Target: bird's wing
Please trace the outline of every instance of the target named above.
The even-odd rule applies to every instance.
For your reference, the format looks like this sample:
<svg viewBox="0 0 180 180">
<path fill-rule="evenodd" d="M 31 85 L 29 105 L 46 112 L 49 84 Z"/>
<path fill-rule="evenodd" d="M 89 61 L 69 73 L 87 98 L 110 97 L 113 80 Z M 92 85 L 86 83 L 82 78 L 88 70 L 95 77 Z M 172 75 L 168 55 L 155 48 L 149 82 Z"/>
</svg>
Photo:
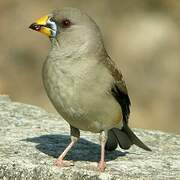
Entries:
<svg viewBox="0 0 180 180">
<path fill-rule="evenodd" d="M 112 85 L 111 91 L 112 95 L 113 95 L 120 105 L 122 110 L 123 116 L 123 122 L 129 123 L 128 122 L 128 121 L 130 113 L 130 106 L 131 104 L 126 85 L 121 72 L 117 67 L 113 61 L 112 61 L 110 57 L 108 57 L 104 59 L 107 62 L 104 62 L 106 66 L 112 75 L 114 79 L 114 81 Z"/>
<path fill-rule="evenodd" d="M 129 149 L 131 145 L 135 144 L 136 145 L 139 147 L 145 149 L 143 150 L 151 151 L 151 149 L 144 144 L 133 132 L 128 126 L 128 120 L 130 112 L 130 104 L 131 106 L 130 100 L 124 79 L 123 78 L 122 74 L 110 57 L 107 57 L 104 63 L 112 75 L 114 79 L 114 81 L 111 88 L 111 92 L 120 105 L 122 110 L 123 118 L 123 126 L 121 129 L 117 128 L 112 128 L 112 129 L 108 131 L 108 139 L 106 143 L 106 150 L 112 150 L 116 149 L 117 145 L 118 143 L 122 149 Z"/>
</svg>

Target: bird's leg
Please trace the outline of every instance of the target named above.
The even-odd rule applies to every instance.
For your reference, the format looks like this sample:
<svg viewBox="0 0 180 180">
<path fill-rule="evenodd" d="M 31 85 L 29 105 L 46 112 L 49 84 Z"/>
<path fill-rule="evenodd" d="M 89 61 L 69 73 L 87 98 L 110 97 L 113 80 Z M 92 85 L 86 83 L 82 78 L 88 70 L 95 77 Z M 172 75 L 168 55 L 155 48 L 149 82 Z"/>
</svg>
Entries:
<svg viewBox="0 0 180 180">
<path fill-rule="evenodd" d="M 61 167 L 71 166 L 75 165 L 73 163 L 73 161 L 68 161 L 64 160 L 64 158 L 70 149 L 75 145 L 78 140 L 80 136 L 80 132 L 79 129 L 75 128 L 71 126 L 70 125 L 71 133 L 71 141 L 70 143 L 58 158 L 54 163 L 55 165 Z"/>
<path fill-rule="evenodd" d="M 107 141 L 107 136 L 108 138 L 107 133 L 107 131 L 103 131 L 100 133 L 100 137 L 101 151 L 101 155 L 100 160 L 98 164 L 98 170 L 102 172 L 105 170 L 105 165 L 106 167 L 105 160 L 105 145 Z"/>
</svg>

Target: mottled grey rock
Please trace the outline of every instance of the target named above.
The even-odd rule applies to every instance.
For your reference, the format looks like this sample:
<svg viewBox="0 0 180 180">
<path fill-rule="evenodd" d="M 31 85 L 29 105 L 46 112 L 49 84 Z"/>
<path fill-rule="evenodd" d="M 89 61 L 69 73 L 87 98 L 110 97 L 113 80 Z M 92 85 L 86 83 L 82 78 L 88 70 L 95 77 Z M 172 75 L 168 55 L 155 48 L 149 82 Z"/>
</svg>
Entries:
<svg viewBox="0 0 180 180">
<path fill-rule="evenodd" d="M 10 97 L 7 95 L 0 95 L 0 101 L 11 101 Z"/>
<path fill-rule="evenodd" d="M 87 132 L 82 132 L 80 141 L 67 155 L 66 159 L 73 159 L 75 162 L 75 166 L 63 168 L 54 167 L 53 162 L 55 159 L 67 145 L 69 141 L 69 125 L 59 116 L 47 113 L 46 111 L 38 107 L 10 101 L 8 97 L 4 98 L 0 96 L 0 179 L 17 180 L 24 179 L 31 180 L 53 180 L 68 179 L 72 180 L 81 179 L 100 179 L 104 180 L 115 179 L 166 179 L 180 179 L 180 135 L 169 134 L 157 131 L 151 131 L 136 129 L 135 132 L 148 146 L 152 148 L 152 152 L 147 152 L 137 147 L 133 146 L 130 150 L 126 151 L 119 149 L 113 152 L 106 152 L 107 167 L 104 173 L 96 172 L 96 168 L 99 157 L 98 135 Z"/>
</svg>

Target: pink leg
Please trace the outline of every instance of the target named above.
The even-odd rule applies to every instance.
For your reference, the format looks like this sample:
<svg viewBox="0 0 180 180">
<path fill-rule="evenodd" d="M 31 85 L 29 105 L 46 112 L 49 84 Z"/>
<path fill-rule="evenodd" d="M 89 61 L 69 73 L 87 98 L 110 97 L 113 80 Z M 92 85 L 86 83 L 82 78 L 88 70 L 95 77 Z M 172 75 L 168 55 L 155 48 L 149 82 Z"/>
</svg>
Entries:
<svg viewBox="0 0 180 180">
<path fill-rule="evenodd" d="M 98 169 L 101 173 L 102 172 L 105 170 L 106 163 L 105 162 L 105 146 L 107 139 L 107 132 L 106 131 L 102 131 L 100 135 L 101 150 L 101 155 L 100 160 L 98 164 Z"/>
<path fill-rule="evenodd" d="M 71 142 L 62 153 L 54 163 L 56 166 L 63 167 L 71 166 L 75 165 L 73 163 L 73 161 L 68 161 L 64 160 L 64 158 L 70 149 L 75 145 L 78 140 L 80 135 L 79 130 L 71 126 Z"/>
</svg>

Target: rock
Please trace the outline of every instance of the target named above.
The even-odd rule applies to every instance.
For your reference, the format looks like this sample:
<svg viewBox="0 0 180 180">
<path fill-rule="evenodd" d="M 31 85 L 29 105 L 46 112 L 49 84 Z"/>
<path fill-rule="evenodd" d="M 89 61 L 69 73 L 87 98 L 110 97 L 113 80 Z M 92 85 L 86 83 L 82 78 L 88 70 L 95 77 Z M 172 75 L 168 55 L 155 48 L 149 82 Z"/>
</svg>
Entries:
<svg viewBox="0 0 180 180">
<path fill-rule="evenodd" d="M 0 95 L 0 101 L 11 101 L 10 97 L 7 95 Z"/>
<path fill-rule="evenodd" d="M 37 180 L 82 179 L 100 179 L 104 180 L 115 179 L 166 179 L 180 179 L 180 135 L 170 134 L 157 131 L 151 131 L 136 129 L 135 132 L 148 146 L 152 148 L 152 152 L 147 152 L 137 147 L 133 146 L 130 150 L 126 151 L 119 149 L 113 152 L 106 152 L 107 167 L 104 173 L 97 172 L 95 169 L 99 158 L 99 154 L 98 135 L 87 132 L 82 132 L 80 141 L 67 155 L 66 159 L 73 159 L 75 162 L 75 166 L 63 168 L 54 167 L 53 162 L 55 159 L 67 145 L 69 141 L 69 125 L 59 116 L 47 113 L 46 111 L 38 107 L 10 101 L 9 98 L 0 97 L 0 169 L 0 179 L 17 180 L 26 179 L 31 180 Z"/>
</svg>

